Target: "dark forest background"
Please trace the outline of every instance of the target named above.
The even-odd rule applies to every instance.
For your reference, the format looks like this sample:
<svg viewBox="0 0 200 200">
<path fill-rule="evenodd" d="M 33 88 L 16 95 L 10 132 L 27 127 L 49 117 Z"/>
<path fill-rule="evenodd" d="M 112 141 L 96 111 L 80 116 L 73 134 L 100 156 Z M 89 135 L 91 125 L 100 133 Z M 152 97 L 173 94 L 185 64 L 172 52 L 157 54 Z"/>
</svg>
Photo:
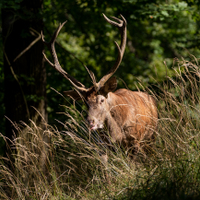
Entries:
<svg viewBox="0 0 200 200">
<path fill-rule="evenodd" d="M 93 72 L 98 80 L 110 69 L 117 55 L 117 51 L 114 41 L 119 41 L 120 37 L 117 29 L 106 23 L 102 15 L 104 12 L 108 17 L 113 16 L 119 17 L 121 13 L 126 19 L 128 23 L 128 34 L 126 51 L 121 65 L 116 74 L 118 81 L 118 87 L 127 87 L 134 91 L 138 88 L 142 89 L 140 82 L 145 86 L 149 85 L 156 88 L 157 83 L 165 81 L 166 75 L 173 78 L 174 72 L 174 67 L 173 63 L 176 58 L 189 60 L 198 59 L 200 55 L 200 3 L 196 0 L 169 0 L 163 1 L 153 0 L 143 0 L 139 1 L 135 0 L 110 1 L 92 0 L 36 0 L 32 1 L 24 0 L 2 0 L 0 4 L 1 19 L 0 24 L 0 102 L 0 132 L 12 139 L 13 133 L 13 127 L 11 122 L 22 122 L 29 123 L 31 118 L 38 126 L 42 125 L 42 117 L 52 125 L 57 124 L 57 120 L 65 120 L 65 116 L 57 114 L 65 109 L 60 105 L 71 105 L 70 100 L 63 97 L 52 89 L 51 87 L 61 93 L 72 88 L 69 82 L 67 81 L 47 63 L 44 60 L 42 53 L 44 51 L 50 59 L 50 54 L 42 42 L 40 34 L 42 30 L 46 41 L 49 41 L 54 31 L 61 22 L 67 21 L 57 39 L 56 49 L 62 68 L 88 87 L 91 85 L 91 80 L 83 65 L 84 64 Z"/>
</svg>

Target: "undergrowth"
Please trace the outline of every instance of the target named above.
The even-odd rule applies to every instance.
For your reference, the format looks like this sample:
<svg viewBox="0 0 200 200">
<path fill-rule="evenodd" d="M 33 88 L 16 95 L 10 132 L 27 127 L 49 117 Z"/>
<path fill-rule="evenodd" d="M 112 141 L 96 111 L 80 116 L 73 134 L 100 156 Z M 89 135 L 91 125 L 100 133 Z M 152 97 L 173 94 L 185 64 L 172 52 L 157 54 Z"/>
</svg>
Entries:
<svg viewBox="0 0 200 200">
<path fill-rule="evenodd" d="M 37 127 L 32 120 L 29 125 L 23 123 L 23 127 L 14 123 L 16 137 L 12 143 L 12 159 L 5 157 L 1 158 L 0 172 L 0 195 L 1 199 L 112 199 L 173 199 L 200 199 L 200 158 L 199 160 L 200 120 L 199 85 L 200 75 L 198 65 L 196 58 L 194 62 L 188 62 L 184 60 L 176 60 L 175 75 L 173 78 L 167 77 L 167 81 L 157 85 L 153 89 L 149 88 L 145 89 L 157 99 L 158 105 L 159 119 L 158 128 L 155 133 L 156 138 L 147 151 L 140 151 L 134 160 L 126 155 L 126 151 L 117 145 L 109 143 L 113 150 L 103 143 L 101 136 L 102 132 L 90 132 L 84 119 L 81 112 L 74 108 L 65 107 L 66 122 L 59 122 L 63 127 L 61 131 L 54 127 L 49 125 L 44 121 L 43 128 Z M 106 162 L 105 156 L 108 156 L 108 162 Z M 3 135 L 5 141 L 7 140 Z"/>
</svg>

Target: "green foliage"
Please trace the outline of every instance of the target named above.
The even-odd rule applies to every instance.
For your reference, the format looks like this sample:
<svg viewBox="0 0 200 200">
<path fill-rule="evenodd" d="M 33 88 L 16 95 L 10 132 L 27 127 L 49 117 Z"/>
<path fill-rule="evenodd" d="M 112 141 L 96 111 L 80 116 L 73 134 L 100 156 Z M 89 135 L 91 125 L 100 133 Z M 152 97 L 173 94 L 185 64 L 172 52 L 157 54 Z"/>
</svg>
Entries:
<svg viewBox="0 0 200 200">
<path fill-rule="evenodd" d="M 199 12 L 199 5 L 198 1 L 191 1 L 187 0 L 183 1 L 178 0 L 164 1 L 152 0 L 154 1 L 144 0 L 140 1 L 134 0 L 111 1 L 81 0 L 73 1 L 49 0 L 43 0 L 43 10 L 38 14 L 43 17 L 44 25 L 44 32 L 46 41 L 49 41 L 51 36 L 59 23 L 67 20 L 66 24 L 59 35 L 57 41 L 60 44 L 56 46 L 58 57 L 62 67 L 73 76 L 88 87 L 91 87 L 91 80 L 82 63 L 83 63 L 94 73 L 98 80 L 111 68 L 116 58 L 117 50 L 114 41 L 120 41 L 120 36 L 116 28 L 105 22 L 101 13 L 105 13 L 108 17 L 113 16 L 119 17 L 121 13 L 127 19 L 128 39 L 125 54 L 121 65 L 116 74 L 119 83 L 119 87 L 124 87 L 124 81 L 129 89 L 134 89 L 140 88 L 139 81 L 146 85 L 151 84 L 156 84 L 155 79 L 160 82 L 164 80 L 166 73 L 171 76 L 175 75 L 172 69 L 174 57 L 190 59 L 192 54 L 198 57 L 200 53 L 199 48 L 200 43 L 199 26 L 200 17 Z M 70 104 L 49 88 L 53 87 L 60 92 L 71 89 L 70 83 L 62 78 L 55 70 L 46 63 L 47 73 L 47 92 L 49 117 L 49 121 L 53 123 L 57 111 L 61 110 L 58 104 Z M 31 18 L 25 7 L 23 13 L 17 12 L 19 6 L 23 7 L 23 1 L 17 0 L 15 1 L 3 1 L 0 5 L 3 8 L 11 8 L 16 11 L 16 16 Z M 46 48 L 46 53 L 50 59 L 51 57 L 49 52 Z M 169 67 L 167 73 L 164 60 Z"/>
<path fill-rule="evenodd" d="M 106 23 L 101 14 L 104 13 L 108 16 L 114 16 L 118 17 L 121 13 L 127 20 L 128 38 L 126 51 L 121 65 L 116 74 L 119 78 L 119 87 L 124 87 L 124 81 L 130 89 L 135 89 L 139 87 L 138 80 L 146 85 L 155 83 L 154 79 L 161 81 L 165 80 L 166 70 L 164 60 L 169 67 L 167 74 L 173 76 L 174 73 L 172 69 L 174 56 L 179 58 L 183 57 L 190 59 L 190 53 L 198 57 L 200 52 L 198 48 L 199 44 L 199 19 L 198 10 L 199 6 L 196 2 L 190 1 L 146 1 L 86 1 L 82 0 L 76 1 L 61 1 L 45 1 L 43 13 L 45 25 L 45 36 L 49 38 L 59 23 L 68 20 L 62 31 L 58 37 L 58 41 L 63 48 L 57 47 L 58 56 L 62 67 L 69 73 L 88 87 L 91 86 L 91 81 L 87 73 L 82 64 L 83 63 L 95 74 L 98 80 L 111 68 L 116 58 L 117 51 L 114 42 L 115 40 L 119 42 L 120 37 L 117 29 Z M 71 85 L 65 80 L 61 81 L 59 75 L 57 76 L 53 69 L 47 65 L 48 75 L 48 83 L 61 92 L 65 90 L 71 89 Z M 49 106 L 54 108 L 58 102 L 49 101 Z M 50 93 L 49 99 L 56 94 Z M 60 98 L 59 102 L 63 101 Z"/>
<path fill-rule="evenodd" d="M 4 8 L 12 9 L 16 11 L 16 10 L 20 9 L 21 5 L 20 7 L 20 3 L 24 0 L 2 0 L 0 5 L 0 9 L 1 8 L 5 9 Z"/>
</svg>

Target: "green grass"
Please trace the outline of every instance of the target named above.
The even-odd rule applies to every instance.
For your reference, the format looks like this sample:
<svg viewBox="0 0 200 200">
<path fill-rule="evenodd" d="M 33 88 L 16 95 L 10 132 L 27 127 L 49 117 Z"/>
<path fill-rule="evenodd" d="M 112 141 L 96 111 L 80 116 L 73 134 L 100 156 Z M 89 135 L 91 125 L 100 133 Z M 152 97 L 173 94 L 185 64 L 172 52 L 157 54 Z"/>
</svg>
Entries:
<svg viewBox="0 0 200 200">
<path fill-rule="evenodd" d="M 158 100 L 159 122 L 155 142 L 151 144 L 147 151 L 140 150 L 137 156 L 133 159 L 129 158 L 124 150 L 116 145 L 112 144 L 115 151 L 112 151 L 103 144 L 100 137 L 100 133 L 92 133 L 88 131 L 87 126 L 82 115 L 78 110 L 66 107 L 66 122 L 59 122 L 63 127 L 61 131 L 56 128 L 45 123 L 46 129 L 45 131 L 38 127 L 31 121 L 30 125 L 24 125 L 26 128 L 21 129 L 19 125 L 15 125 L 17 138 L 15 138 L 13 145 L 13 155 L 15 162 L 5 158 L 1 158 L 0 173 L 0 199 L 61 199 L 134 199 L 138 200 L 153 199 L 165 200 L 182 199 L 200 199 L 200 161 L 199 157 L 200 153 L 199 147 L 200 141 L 200 121 L 199 86 L 200 76 L 197 61 L 190 63 L 183 60 L 176 62 L 176 78 L 170 78 L 161 85 L 158 85 L 160 92 L 156 93 L 148 88 L 147 91 L 155 96 Z M 101 155 L 105 153 L 109 156 L 106 164 Z M 45 143 L 43 138 L 50 139 L 50 143 Z"/>
</svg>

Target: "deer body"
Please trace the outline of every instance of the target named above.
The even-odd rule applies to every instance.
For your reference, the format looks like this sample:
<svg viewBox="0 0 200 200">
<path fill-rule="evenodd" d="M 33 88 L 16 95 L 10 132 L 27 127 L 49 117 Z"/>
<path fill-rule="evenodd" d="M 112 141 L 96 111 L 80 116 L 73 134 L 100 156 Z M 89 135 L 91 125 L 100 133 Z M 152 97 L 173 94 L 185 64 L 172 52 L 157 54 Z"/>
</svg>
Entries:
<svg viewBox="0 0 200 200">
<path fill-rule="evenodd" d="M 88 102 L 89 106 L 88 117 L 87 119 L 92 130 L 95 130 L 103 128 L 103 124 L 105 123 L 111 137 L 112 142 L 116 142 L 124 145 L 129 148 L 134 145 L 139 143 L 144 140 L 151 138 L 154 131 L 157 125 L 157 110 L 154 98 L 146 93 L 142 92 L 136 92 L 125 89 L 120 89 L 115 92 L 109 92 L 106 99 L 103 95 L 99 95 L 91 101 L 90 97 Z"/>
<path fill-rule="evenodd" d="M 69 74 L 60 66 L 55 49 L 55 41 L 61 29 L 65 23 L 59 25 L 57 29 L 54 33 L 50 42 L 46 43 L 44 40 L 44 36 L 42 34 L 42 39 L 48 47 L 52 55 L 54 63 L 50 62 L 44 53 L 44 56 L 48 63 L 54 68 L 76 88 L 76 90 L 65 91 L 65 95 L 73 97 L 75 100 L 82 98 L 88 107 L 88 115 L 87 119 L 89 127 L 92 130 L 102 129 L 105 123 L 106 124 L 113 142 L 117 142 L 124 145 L 128 148 L 137 144 L 146 139 L 150 139 L 157 126 L 157 118 L 158 120 L 156 104 L 154 98 L 146 93 L 140 92 L 135 92 L 125 89 L 120 89 L 114 92 L 117 86 L 117 81 L 115 77 L 112 77 L 120 65 L 125 51 L 127 34 L 126 28 L 127 24 L 125 19 L 121 14 L 121 19 L 115 17 L 111 17 L 116 21 L 112 21 L 103 14 L 106 21 L 112 25 L 118 28 L 121 36 L 121 42 L 120 46 L 115 42 L 118 51 L 118 55 L 115 63 L 108 73 L 102 77 L 97 84 L 94 74 L 85 67 L 89 74 L 93 82 L 93 87 L 87 88 L 81 83 Z"/>
</svg>

